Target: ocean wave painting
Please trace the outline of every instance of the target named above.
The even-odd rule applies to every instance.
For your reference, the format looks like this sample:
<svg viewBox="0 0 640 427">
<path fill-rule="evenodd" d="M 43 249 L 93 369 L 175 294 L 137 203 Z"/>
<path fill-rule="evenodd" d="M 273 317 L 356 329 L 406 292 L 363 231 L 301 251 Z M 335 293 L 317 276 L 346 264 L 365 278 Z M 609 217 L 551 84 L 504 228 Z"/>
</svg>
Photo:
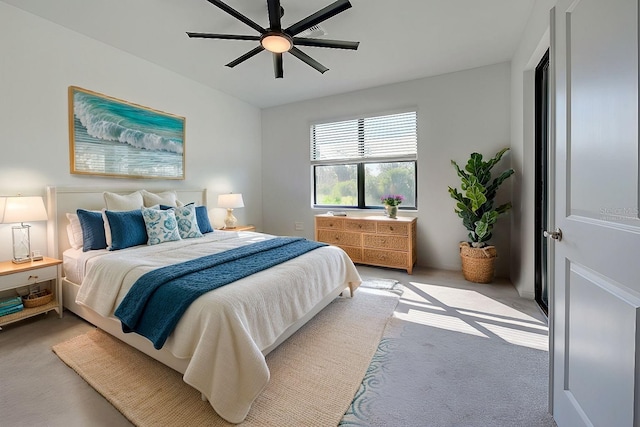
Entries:
<svg viewBox="0 0 640 427">
<path fill-rule="evenodd" d="M 72 154 L 71 159 L 71 173 L 125 177 L 180 179 L 184 179 L 184 142 L 185 118 L 140 106 L 76 87 L 70 86 L 69 91 L 70 137 Z"/>
</svg>

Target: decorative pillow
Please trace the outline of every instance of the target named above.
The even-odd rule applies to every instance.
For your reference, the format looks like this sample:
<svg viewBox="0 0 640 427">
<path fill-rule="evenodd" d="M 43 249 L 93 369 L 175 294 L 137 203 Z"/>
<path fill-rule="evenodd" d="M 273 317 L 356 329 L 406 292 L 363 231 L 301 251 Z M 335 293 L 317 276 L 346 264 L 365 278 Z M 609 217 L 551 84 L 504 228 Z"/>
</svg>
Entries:
<svg viewBox="0 0 640 427">
<path fill-rule="evenodd" d="M 69 221 L 67 232 L 70 244 L 72 248 L 77 249 L 81 248 L 83 245 L 83 236 L 82 229 L 77 213 L 66 213 L 66 216 Z"/>
<path fill-rule="evenodd" d="M 139 209 L 144 205 L 143 197 L 140 191 L 135 192 L 127 195 L 121 195 L 116 193 L 104 192 L 103 195 L 106 209 L 112 211 L 127 211 Z"/>
<path fill-rule="evenodd" d="M 195 209 L 193 205 L 179 207 L 173 208 L 177 222 L 180 236 L 183 239 L 201 237 L 203 236 L 198 226 Z"/>
<path fill-rule="evenodd" d="M 206 206 L 196 206 L 195 205 L 194 201 L 183 206 L 195 206 L 196 215 L 196 217 L 200 231 L 203 234 L 209 233 L 214 231 L 214 230 L 210 223 L 208 212 Z M 161 209 L 165 209 L 167 207 L 160 206 Z"/>
<path fill-rule="evenodd" d="M 82 230 L 83 240 L 82 248 L 84 252 L 92 250 L 103 249 L 107 247 L 104 227 L 104 223 L 101 211 L 90 211 L 78 208 L 77 213 Z"/>
<path fill-rule="evenodd" d="M 173 207 L 179 206 L 177 199 L 177 193 L 174 191 L 167 191 L 160 193 L 152 193 L 145 190 L 141 190 L 140 193 L 142 194 L 145 207 L 150 207 L 154 205 L 167 205 Z"/>
<path fill-rule="evenodd" d="M 210 223 L 208 212 L 206 206 L 196 206 L 195 209 L 196 217 L 199 229 L 202 234 L 210 233 L 214 231 Z"/>
<path fill-rule="evenodd" d="M 106 210 L 104 213 L 108 221 L 111 237 L 111 241 L 108 250 L 119 250 L 134 246 L 145 244 L 148 239 L 145 222 L 143 218 L 141 209 L 127 211 L 114 211 Z"/>
<path fill-rule="evenodd" d="M 159 210 L 147 208 L 142 208 L 142 214 L 146 227 L 148 238 L 147 245 L 153 245 L 158 244 L 163 242 L 180 240 L 180 234 L 178 230 L 175 214 L 173 210 Z"/>
</svg>

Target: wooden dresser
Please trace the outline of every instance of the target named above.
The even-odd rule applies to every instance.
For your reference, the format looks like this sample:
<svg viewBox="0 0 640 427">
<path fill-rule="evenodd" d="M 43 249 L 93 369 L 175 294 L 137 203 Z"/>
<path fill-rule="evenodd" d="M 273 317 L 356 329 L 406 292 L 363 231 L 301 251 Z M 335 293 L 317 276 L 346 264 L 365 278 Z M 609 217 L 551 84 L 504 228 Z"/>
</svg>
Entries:
<svg viewBox="0 0 640 427">
<path fill-rule="evenodd" d="M 315 216 L 315 240 L 338 246 L 346 252 L 354 263 L 405 269 L 410 275 L 416 260 L 416 226 L 417 218 L 411 217 L 399 217 L 395 219 L 390 219 L 383 216 L 352 217 L 348 216 L 343 217 L 324 214 Z"/>
</svg>

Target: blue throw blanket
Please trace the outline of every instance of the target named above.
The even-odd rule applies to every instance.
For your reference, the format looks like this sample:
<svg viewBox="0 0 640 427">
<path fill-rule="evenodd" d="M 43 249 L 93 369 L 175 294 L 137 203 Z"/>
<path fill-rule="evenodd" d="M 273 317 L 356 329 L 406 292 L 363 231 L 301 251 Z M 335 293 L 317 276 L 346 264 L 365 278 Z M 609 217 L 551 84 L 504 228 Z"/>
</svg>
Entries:
<svg viewBox="0 0 640 427">
<path fill-rule="evenodd" d="M 300 238 L 275 238 L 177 264 L 164 267 L 146 273 L 136 281 L 114 313 L 121 320 L 123 332 L 135 332 L 151 340 L 156 350 L 161 348 L 190 304 L 202 294 L 294 258 L 322 246 L 327 245 Z"/>
</svg>

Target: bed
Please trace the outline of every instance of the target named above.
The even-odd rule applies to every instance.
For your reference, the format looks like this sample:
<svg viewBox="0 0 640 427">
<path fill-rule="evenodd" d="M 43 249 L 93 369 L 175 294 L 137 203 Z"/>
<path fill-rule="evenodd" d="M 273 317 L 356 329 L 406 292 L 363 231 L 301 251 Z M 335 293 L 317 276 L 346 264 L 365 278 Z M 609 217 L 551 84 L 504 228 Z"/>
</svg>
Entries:
<svg viewBox="0 0 640 427">
<path fill-rule="evenodd" d="M 244 420 L 253 402 L 270 379 L 265 356 L 341 294 L 352 296 L 360 281 L 357 271 L 347 255 L 335 246 L 323 246 L 204 294 L 191 304 L 159 350 L 146 338 L 135 333 L 123 333 L 120 320 L 113 313 L 126 296 L 135 281 L 148 272 L 167 265 L 215 254 L 227 253 L 262 242 L 275 242 L 276 236 L 252 232 L 215 231 L 193 239 L 184 239 L 153 245 L 142 245 L 111 251 L 105 249 L 86 251 L 71 247 L 67 232 L 67 214 L 78 209 L 99 210 L 104 207 L 103 189 L 47 187 L 47 199 L 49 215 L 48 228 L 49 253 L 63 260 L 62 295 L 64 307 L 93 324 L 182 374 L 185 382 L 198 390 L 220 416 L 229 422 L 238 423 Z M 203 189 L 180 189 L 175 191 L 179 200 L 206 206 L 207 192 Z M 135 190 L 122 189 L 109 192 L 125 195 Z"/>
</svg>

